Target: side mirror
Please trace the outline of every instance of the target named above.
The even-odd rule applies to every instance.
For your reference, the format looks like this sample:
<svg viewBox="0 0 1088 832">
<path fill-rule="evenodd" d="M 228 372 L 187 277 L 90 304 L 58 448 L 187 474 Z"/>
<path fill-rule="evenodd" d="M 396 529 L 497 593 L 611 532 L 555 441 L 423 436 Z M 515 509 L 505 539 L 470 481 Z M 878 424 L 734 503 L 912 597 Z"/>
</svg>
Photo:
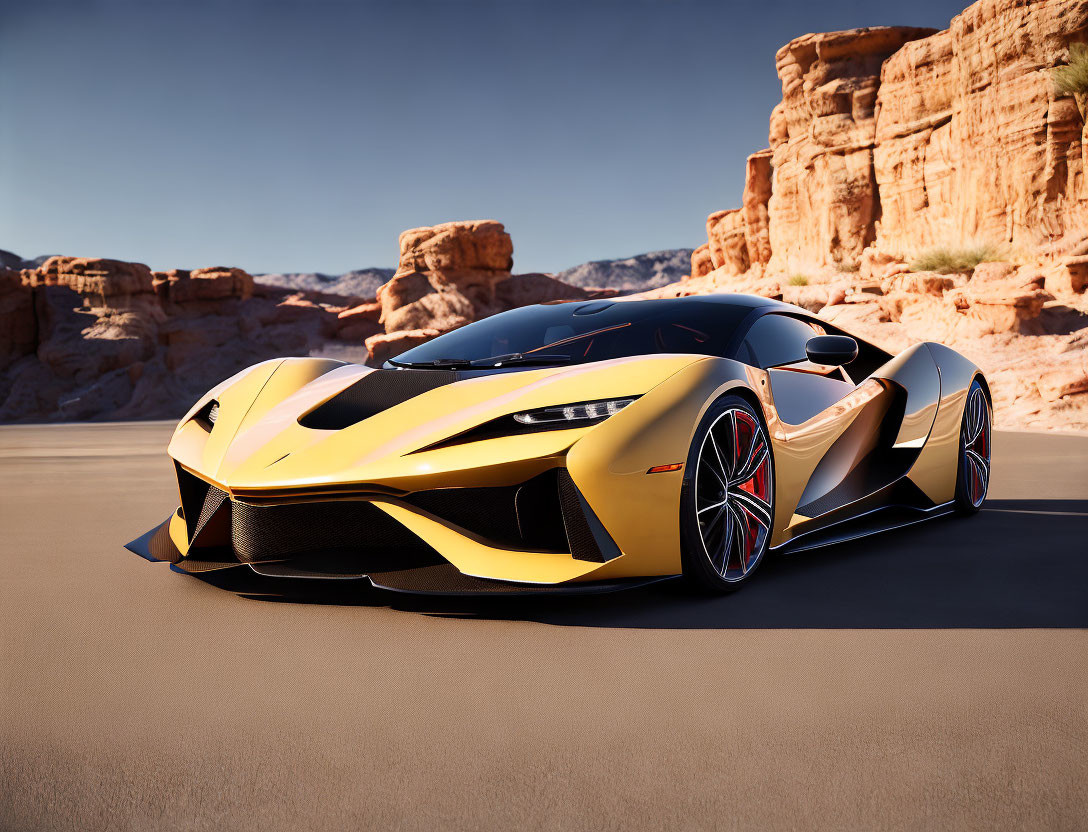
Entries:
<svg viewBox="0 0 1088 832">
<path fill-rule="evenodd" d="M 843 366 L 853 361 L 858 356 L 858 344 L 852 337 L 836 335 L 823 335 L 810 338 L 806 344 L 806 353 L 809 361 L 815 364 L 827 366 Z"/>
</svg>

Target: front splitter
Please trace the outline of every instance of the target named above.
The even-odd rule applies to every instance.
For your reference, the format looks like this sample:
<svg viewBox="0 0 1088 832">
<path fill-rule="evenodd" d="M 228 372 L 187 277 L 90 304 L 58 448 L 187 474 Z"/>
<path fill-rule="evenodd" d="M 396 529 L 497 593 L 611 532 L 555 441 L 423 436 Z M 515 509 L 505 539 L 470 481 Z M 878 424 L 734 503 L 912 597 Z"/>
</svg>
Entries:
<svg viewBox="0 0 1088 832">
<path fill-rule="evenodd" d="M 271 579 L 297 579 L 335 582 L 360 581 L 377 590 L 415 595 L 446 596 L 474 596 L 579 595 L 611 593 L 670 580 L 678 576 L 659 576 L 611 581 L 592 581 L 554 585 L 509 582 L 465 575 L 448 563 L 391 571 L 350 574 L 335 574 L 316 572 L 302 568 L 290 561 L 271 561 L 253 564 L 217 559 L 185 558 L 169 538 L 169 519 L 127 544 L 125 548 L 150 562 L 167 562 L 173 571 L 193 575 L 236 569 L 243 569 Z"/>
</svg>

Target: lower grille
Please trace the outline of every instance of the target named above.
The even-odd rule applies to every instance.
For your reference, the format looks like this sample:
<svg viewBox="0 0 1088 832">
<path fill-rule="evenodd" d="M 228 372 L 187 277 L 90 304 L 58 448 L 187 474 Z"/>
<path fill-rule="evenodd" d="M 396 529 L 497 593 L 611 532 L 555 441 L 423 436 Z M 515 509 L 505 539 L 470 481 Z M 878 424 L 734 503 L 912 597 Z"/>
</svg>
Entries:
<svg viewBox="0 0 1088 832">
<path fill-rule="evenodd" d="M 325 503 L 306 503 L 265 506 L 255 506 L 237 502 L 232 503 L 231 520 L 231 536 L 236 556 L 245 563 L 291 558 L 309 554 L 337 554 L 349 557 L 359 555 L 358 568 L 364 571 L 384 566 L 388 556 L 397 564 L 424 562 L 442 562 L 439 557 L 415 535 L 379 508 L 366 501 L 337 501 Z"/>
</svg>

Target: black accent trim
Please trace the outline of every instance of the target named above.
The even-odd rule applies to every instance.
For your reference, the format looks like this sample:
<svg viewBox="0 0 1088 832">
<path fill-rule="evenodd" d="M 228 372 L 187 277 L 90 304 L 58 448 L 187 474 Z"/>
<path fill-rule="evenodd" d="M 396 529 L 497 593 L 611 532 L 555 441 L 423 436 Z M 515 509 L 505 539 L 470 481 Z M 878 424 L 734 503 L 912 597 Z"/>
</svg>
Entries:
<svg viewBox="0 0 1088 832">
<path fill-rule="evenodd" d="M 187 537 L 190 547 L 230 547 L 230 501 L 228 493 L 192 474 L 175 462 L 181 505 L 182 516 L 186 523 Z"/>
<path fill-rule="evenodd" d="M 551 422 L 536 424 L 523 424 L 514 419 L 511 413 L 488 421 L 467 430 L 418 449 L 411 453 L 417 453 L 500 437 L 558 430 L 570 430 L 593 426 L 605 420 L 607 416 L 575 423 L 564 422 L 564 423 Z"/>
<path fill-rule="evenodd" d="M 386 370 L 372 370 L 351 385 L 299 418 L 298 423 L 306 428 L 322 430 L 340 430 L 439 387 L 456 382 L 461 378 L 457 372 L 445 370 Z"/>
<path fill-rule="evenodd" d="M 803 516 L 815 518 L 863 500 L 869 495 L 890 487 L 905 477 L 919 456 L 921 448 L 894 448 L 894 440 L 901 426 L 905 410 L 906 392 L 898 385 L 890 384 L 892 399 L 882 417 L 873 447 L 834 487 L 822 495 L 798 506 L 795 511 Z M 825 453 L 824 460 L 834 453 L 839 443 L 851 441 L 851 431 L 862 424 L 863 413 L 846 430 Z M 814 479 L 810 475 L 809 488 Z"/>
<path fill-rule="evenodd" d="M 229 495 L 215 486 L 210 486 L 191 534 L 190 543 L 197 546 L 220 545 L 229 545 L 230 525 L 229 515 L 231 511 Z"/>
<path fill-rule="evenodd" d="M 955 513 L 954 503 L 949 502 L 925 508 L 909 505 L 889 505 L 881 506 L 824 527 L 803 533 L 772 550 L 777 553 L 786 554 L 810 550 L 867 537 Z"/>
<path fill-rule="evenodd" d="M 448 563 L 426 568 L 369 574 L 370 583 L 377 589 L 411 594 L 434 595 L 483 595 L 500 596 L 597 594 L 618 591 L 672 579 L 677 576 L 664 576 L 616 581 L 589 581 L 550 585 L 521 583 L 487 579 L 465 575 Z"/>
<path fill-rule="evenodd" d="M 169 528 L 173 514 L 162 523 L 127 544 L 125 548 L 143 558 L 153 562 L 162 562 L 175 563 L 181 560 L 183 556 L 179 549 L 175 546 L 169 534 Z"/>
<path fill-rule="evenodd" d="M 339 496 L 366 499 L 377 497 L 400 497 L 404 495 L 404 491 L 367 483 L 353 483 L 337 485 L 319 485 L 290 488 L 267 489 L 262 491 L 247 491 L 243 489 L 233 489 L 233 501 L 256 506 L 281 505 L 287 502 L 295 503 L 310 502 L 327 502 L 331 499 Z"/>
<path fill-rule="evenodd" d="M 572 556 L 579 560 L 597 562 L 606 562 L 620 555 L 620 551 L 575 484 L 567 469 L 562 467 L 558 472 L 559 497 L 565 531 Z"/>
<path fill-rule="evenodd" d="M 802 539 L 815 539 L 825 536 L 838 540 L 841 528 L 847 527 L 860 519 L 886 510 L 911 511 L 924 514 L 939 508 L 914 482 L 904 476 L 892 483 L 854 502 L 839 507 L 818 517 L 816 521 L 794 538 L 773 549 L 777 551 L 791 551 L 801 548 L 816 548 L 810 545 L 800 546 L 797 542 Z M 863 533 L 851 533 L 849 539 L 883 531 L 882 527 Z M 896 528 L 895 523 L 887 528 Z"/>
</svg>

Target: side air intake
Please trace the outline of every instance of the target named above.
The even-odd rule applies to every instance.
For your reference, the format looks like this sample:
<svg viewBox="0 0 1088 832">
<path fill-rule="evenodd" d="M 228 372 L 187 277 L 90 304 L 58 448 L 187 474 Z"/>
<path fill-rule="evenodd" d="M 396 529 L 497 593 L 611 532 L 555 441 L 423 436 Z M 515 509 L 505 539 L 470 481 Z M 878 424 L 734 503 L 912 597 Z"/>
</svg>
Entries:
<svg viewBox="0 0 1088 832">
<path fill-rule="evenodd" d="M 621 554 L 617 546 L 578 489 L 566 468 L 560 468 L 558 472 L 559 497 L 564 525 L 571 553 L 575 559 L 596 562 L 606 562 Z"/>
</svg>

